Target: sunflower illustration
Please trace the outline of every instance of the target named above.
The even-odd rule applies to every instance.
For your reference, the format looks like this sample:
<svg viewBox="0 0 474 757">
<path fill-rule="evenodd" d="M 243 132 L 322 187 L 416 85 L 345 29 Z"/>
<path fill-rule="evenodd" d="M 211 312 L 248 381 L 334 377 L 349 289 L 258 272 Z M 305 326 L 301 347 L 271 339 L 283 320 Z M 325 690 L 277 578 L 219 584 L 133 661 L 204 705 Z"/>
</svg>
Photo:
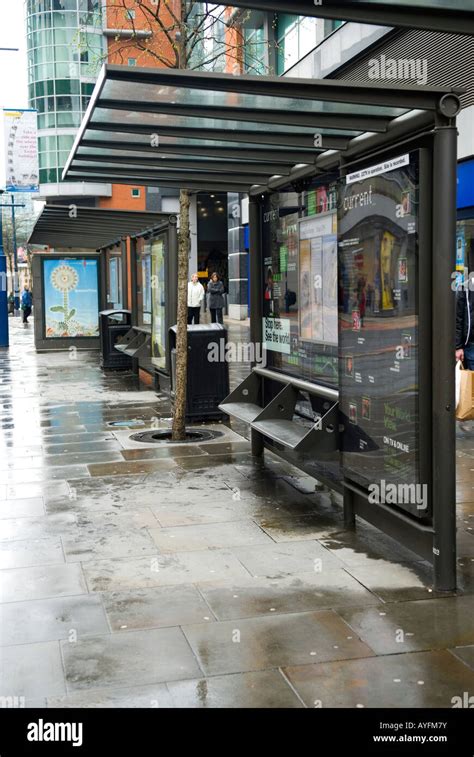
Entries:
<svg viewBox="0 0 474 757">
<path fill-rule="evenodd" d="M 55 312 L 62 313 L 62 318 L 58 326 L 62 332 L 62 336 L 72 336 L 70 325 L 70 321 L 76 313 L 76 309 L 69 310 L 69 292 L 75 289 L 79 281 L 79 277 L 76 271 L 69 265 L 64 264 L 58 266 L 52 273 L 50 279 L 52 286 L 63 294 L 63 305 L 57 305 L 50 308 L 51 312 Z"/>
<path fill-rule="evenodd" d="M 71 291 L 77 287 L 79 278 L 77 273 L 70 265 L 60 265 L 51 273 L 51 283 L 54 288 L 64 293 Z"/>
</svg>

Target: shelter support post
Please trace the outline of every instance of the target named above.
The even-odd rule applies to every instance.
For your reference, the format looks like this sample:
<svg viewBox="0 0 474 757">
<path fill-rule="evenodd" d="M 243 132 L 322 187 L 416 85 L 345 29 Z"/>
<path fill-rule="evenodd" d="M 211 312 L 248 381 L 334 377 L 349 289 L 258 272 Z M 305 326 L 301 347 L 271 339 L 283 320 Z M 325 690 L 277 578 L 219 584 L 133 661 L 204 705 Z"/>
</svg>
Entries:
<svg viewBox="0 0 474 757">
<path fill-rule="evenodd" d="M 453 591 L 456 587 L 456 555 L 455 418 L 454 358 L 455 346 L 455 295 L 452 288 L 452 274 L 455 268 L 457 170 L 457 131 L 454 120 L 438 118 L 434 140 L 433 192 L 432 323 L 433 327 L 432 358 L 433 434 L 432 444 L 433 456 L 433 480 L 432 493 L 434 536 L 433 548 L 435 588 L 441 591 Z"/>
<path fill-rule="evenodd" d="M 261 283 L 263 279 L 262 272 L 262 229 L 261 204 L 258 199 L 251 197 L 249 203 L 250 260 L 250 339 L 255 348 L 264 341 L 263 340 L 262 320 L 263 316 Z M 251 433 L 251 447 L 252 455 L 256 457 L 263 457 L 264 443 L 263 435 L 252 428 Z M 256 348 L 254 354 L 259 354 Z"/>
<path fill-rule="evenodd" d="M 345 486 L 343 496 L 343 508 L 344 524 L 345 528 L 350 529 L 354 529 L 356 524 L 355 513 L 355 495 L 353 491 Z"/>
</svg>

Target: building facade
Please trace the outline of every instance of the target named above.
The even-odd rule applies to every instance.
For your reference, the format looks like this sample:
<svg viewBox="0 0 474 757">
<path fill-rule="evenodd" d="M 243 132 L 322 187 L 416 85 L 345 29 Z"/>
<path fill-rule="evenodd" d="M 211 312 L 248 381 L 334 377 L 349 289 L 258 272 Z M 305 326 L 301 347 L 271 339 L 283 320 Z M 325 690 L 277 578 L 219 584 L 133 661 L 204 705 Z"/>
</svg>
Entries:
<svg viewBox="0 0 474 757">
<path fill-rule="evenodd" d="M 76 185 L 68 183 L 60 184 L 61 173 L 88 103 L 105 51 L 105 42 L 103 34 L 101 0 L 26 0 L 27 45 L 28 55 L 28 90 L 29 106 L 38 110 L 38 132 L 40 195 L 44 200 L 76 196 L 90 198 L 110 194 L 111 190 L 109 185 Z"/>
</svg>

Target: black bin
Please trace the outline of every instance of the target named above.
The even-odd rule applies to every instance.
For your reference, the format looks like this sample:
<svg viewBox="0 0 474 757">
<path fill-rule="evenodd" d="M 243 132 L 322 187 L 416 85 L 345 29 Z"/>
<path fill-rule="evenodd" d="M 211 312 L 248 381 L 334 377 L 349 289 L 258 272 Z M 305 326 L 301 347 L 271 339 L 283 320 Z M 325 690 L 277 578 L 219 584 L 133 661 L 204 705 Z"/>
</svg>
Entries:
<svg viewBox="0 0 474 757">
<path fill-rule="evenodd" d="M 132 365 L 131 357 L 115 349 L 115 343 L 131 329 L 131 311 L 127 310 L 106 310 L 99 313 L 100 333 L 100 364 L 102 368 L 111 369 L 124 370 L 131 369 Z"/>
<path fill-rule="evenodd" d="M 212 418 L 222 418 L 224 414 L 219 410 L 218 406 L 229 393 L 229 381 L 228 362 L 219 358 L 225 355 L 225 347 L 227 340 L 227 330 L 223 325 L 216 323 L 210 324 L 188 325 L 188 354 L 186 418 L 191 421 L 204 420 Z M 171 378 L 171 395 L 174 399 L 176 369 L 176 336 L 177 326 L 172 326 L 169 332 L 169 342 Z M 213 343 L 218 345 L 217 352 L 219 359 L 215 362 L 209 360 L 209 348 Z"/>
</svg>

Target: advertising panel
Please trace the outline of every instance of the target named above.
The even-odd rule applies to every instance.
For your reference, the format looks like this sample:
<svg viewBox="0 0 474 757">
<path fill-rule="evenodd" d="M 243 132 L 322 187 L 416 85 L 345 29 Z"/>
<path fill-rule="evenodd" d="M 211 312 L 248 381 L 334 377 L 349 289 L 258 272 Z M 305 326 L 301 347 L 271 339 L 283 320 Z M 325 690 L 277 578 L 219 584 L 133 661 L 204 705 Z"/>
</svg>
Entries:
<svg viewBox="0 0 474 757">
<path fill-rule="evenodd" d="M 166 256 L 165 236 L 161 236 L 153 240 L 151 248 L 151 285 L 152 307 L 152 361 L 155 366 L 159 368 L 165 368 L 166 362 Z"/>
<path fill-rule="evenodd" d="M 345 476 L 366 488 L 373 484 L 420 485 L 419 454 L 418 303 L 417 291 L 418 273 L 418 224 L 419 156 L 417 151 L 348 176 L 341 181 L 338 223 L 339 286 L 339 346 L 340 406 L 343 422 L 342 465 Z M 396 504 L 422 518 L 427 513 L 413 501 L 402 502 L 398 498 Z"/>
<path fill-rule="evenodd" d="M 37 192 L 39 188 L 39 174 L 37 128 L 37 110 L 18 110 L 4 109 L 5 168 L 6 178 L 6 192 Z"/>
<path fill-rule="evenodd" d="M 96 259 L 76 258 L 52 259 L 47 258 L 42 261 L 43 265 L 44 306 L 45 320 L 45 337 L 49 339 L 71 337 L 99 337 L 99 322 L 98 263 Z"/>
<path fill-rule="evenodd" d="M 337 251 L 337 238 L 336 234 L 337 216 L 335 212 L 337 194 L 335 186 L 325 184 L 309 191 L 305 200 L 290 192 L 275 193 L 268 198 L 263 214 L 263 316 L 264 347 L 267 351 L 266 359 L 269 366 L 305 379 L 335 386 L 338 380 Z"/>
</svg>

